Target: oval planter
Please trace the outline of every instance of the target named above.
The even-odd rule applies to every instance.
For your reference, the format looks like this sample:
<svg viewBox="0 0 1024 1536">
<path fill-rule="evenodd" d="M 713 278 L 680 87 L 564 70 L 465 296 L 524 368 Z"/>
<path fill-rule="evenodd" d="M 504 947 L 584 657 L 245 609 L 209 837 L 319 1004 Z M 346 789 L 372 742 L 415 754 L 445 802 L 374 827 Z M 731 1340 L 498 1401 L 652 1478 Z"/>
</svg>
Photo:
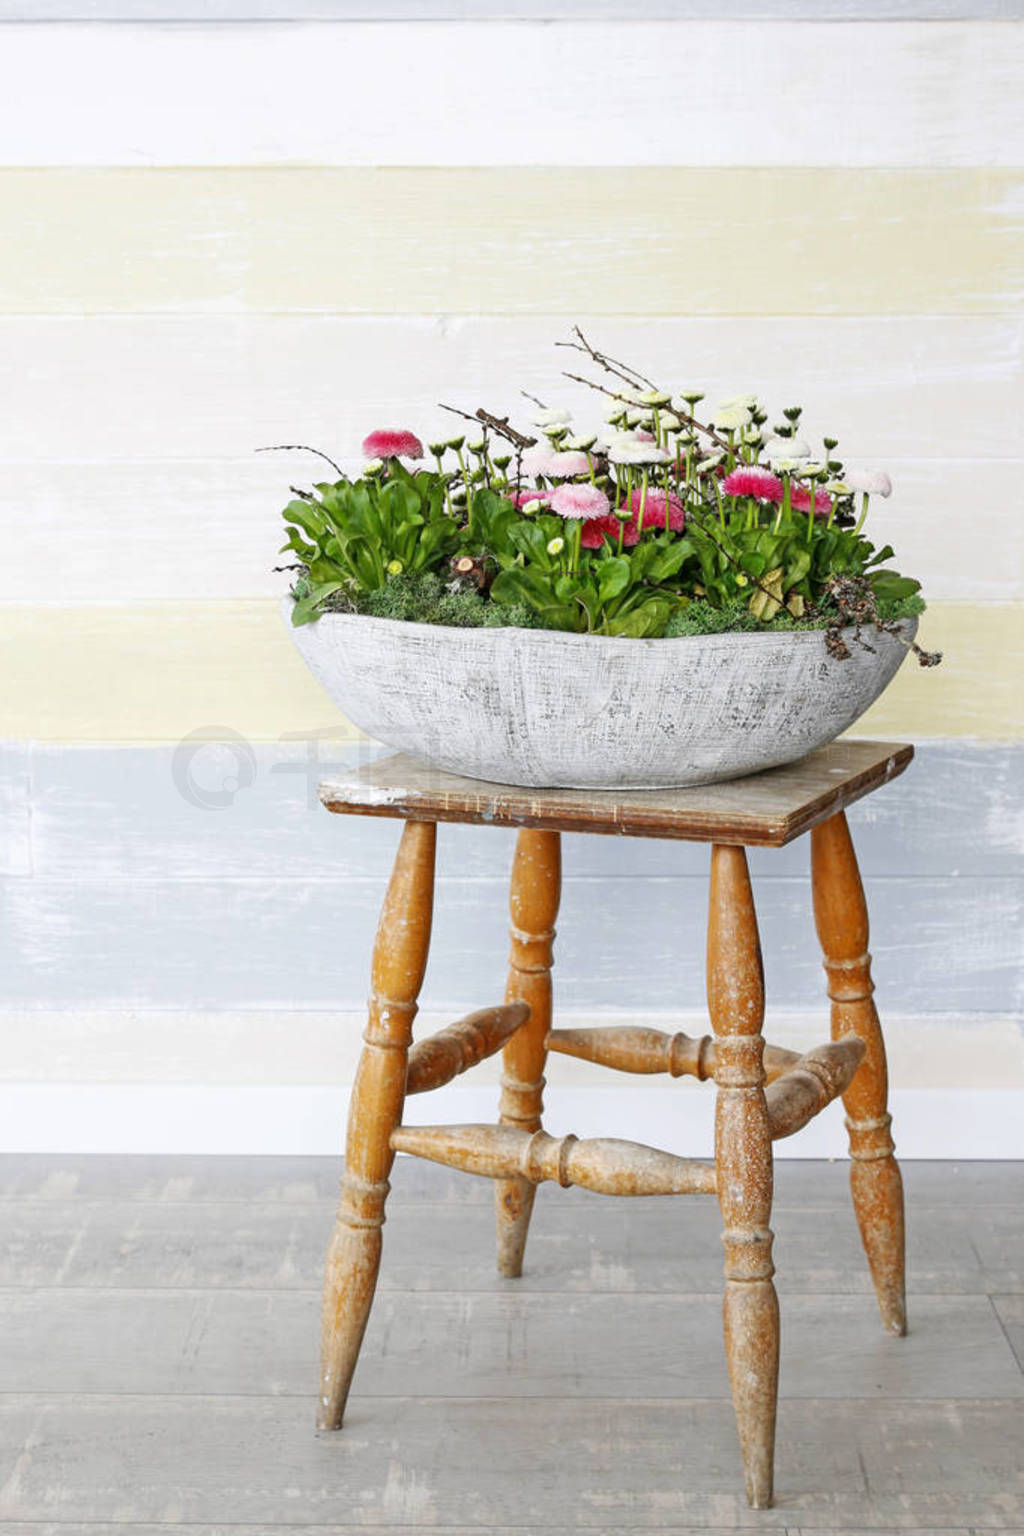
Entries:
<svg viewBox="0 0 1024 1536">
<path fill-rule="evenodd" d="M 637 640 L 513 628 L 463 629 L 344 614 L 328 614 L 291 632 L 306 663 L 342 712 L 371 737 L 443 769 L 463 776 L 524 786 L 604 789 L 676 787 L 730 779 L 796 760 L 846 731 L 884 690 L 908 652 L 897 636 L 867 631 L 869 652 L 844 632 L 852 655 L 843 662 L 828 656 L 822 631 L 732 633 L 668 639 Z M 903 623 L 904 637 L 914 638 L 916 620 Z"/>
</svg>

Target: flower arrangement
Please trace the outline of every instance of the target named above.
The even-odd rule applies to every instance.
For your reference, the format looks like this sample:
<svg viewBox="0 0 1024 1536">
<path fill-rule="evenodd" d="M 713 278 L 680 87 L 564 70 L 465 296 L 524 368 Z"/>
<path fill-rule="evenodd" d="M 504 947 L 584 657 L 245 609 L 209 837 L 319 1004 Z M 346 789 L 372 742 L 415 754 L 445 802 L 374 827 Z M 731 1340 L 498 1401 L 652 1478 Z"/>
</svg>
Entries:
<svg viewBox="0 0 1024 1536">
<path fill-rule="evenodd" d="M 774 424 L 755 395 L 734 396 L 698 416 L 702 390 L 669 391 L 593 347 L 577 327 L 566 346 L 585 355 L 595 376 L 564 375 L 601 396 L 606 410 L 599 430 L 579 432 L 568 410 L 548 407 L 531 395 L 530 432 L 481 407 L 473 414 L 446 406 L 465 426 L 427 447 L 409 430 L 377 430 L 364 439 L 362 473 L 329 480 L 299 491 L 284 509 L 296 626 L 333 610 L 460 626 L 518 626 L 637 638 L 771 628 L 821 628 L 833 656 L 850 654 L 841 630 L 850 624 L 899 632 L 898 621 L 923 610 L 918 582 L 891 569 L 892 547 L 877 548 L 863 532 L 872 497 L 889 497 L 889 475 L 845 469 L 832 436 L 815 451 L 803 435 L 801 406 L 786 408 Z M 939 659 L 913 647 L 924 664 Z"/>
</svg>

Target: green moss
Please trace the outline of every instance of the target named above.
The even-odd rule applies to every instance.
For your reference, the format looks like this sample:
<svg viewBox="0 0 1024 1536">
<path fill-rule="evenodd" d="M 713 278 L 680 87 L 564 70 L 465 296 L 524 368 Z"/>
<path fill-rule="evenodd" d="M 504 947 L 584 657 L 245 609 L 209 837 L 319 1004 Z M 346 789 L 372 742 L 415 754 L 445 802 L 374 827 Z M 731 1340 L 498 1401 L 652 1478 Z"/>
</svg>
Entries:
<svg viewBox="0 0 1024 1536">
<path fill-rule="evenodd" d="M 376 592 L 340 591 L 325 599 L 323 611 L 358 613 L 381 618 L 462 628 L 495 627 L 547 628 L 538 614 L 521 604 L 497 604 L 475 590 L 452 591 L 439 574 L 393 576 Z M 833 614 L 824 608 L 804 619 L 796 619 L 784 609 L 766 624 L 755 619 L 746 596 L 718 608 L 698 597 L 677 608 L 669 619 L 664 634 L 669 638 L 721 633 L 801 631 L 825 628 Z M 926 608 L 920 595 L 877 603 L 879 616 L 885 623 L 918 615 Z M 300 576 L 293 589 L 293 596 L 302 597 L 308 585 Z"/>
</svg>

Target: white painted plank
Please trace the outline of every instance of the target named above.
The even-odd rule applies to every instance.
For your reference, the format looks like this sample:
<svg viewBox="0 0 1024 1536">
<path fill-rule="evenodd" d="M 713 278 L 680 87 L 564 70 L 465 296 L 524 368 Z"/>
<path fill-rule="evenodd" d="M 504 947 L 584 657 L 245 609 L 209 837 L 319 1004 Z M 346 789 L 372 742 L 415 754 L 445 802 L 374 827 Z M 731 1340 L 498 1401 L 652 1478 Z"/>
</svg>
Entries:
<svg viewBox="0 0 1024 1536">
<path fill-rule="evenodd" d="M 1024 159 L 1019 83 L 1024 67 L 1024 31 L 995 22 L 802 23 L 792 29 L 769 22 L 495 23 L 484 28 L 432 21 L 384 33 L 372 22 L 248 26 L 12 24 L 4 30 L 7 85 L 0 98 L 0 163 L 12 165 L 80 164 L 647 164 L 1014 165 Z M 381 111 L 383 66 L 402 109 Z"/>
<path fill-rule="evenodd" d="M 302 1008 L 219 1010 L 70 1008 L 0 1010 L 0 1023 L 6 1044 L 0 1064 L 0 1081 L 7 1085 L 149 1086 L 156 1088 L 348 1088 L 355 1077 L 365 1023 L 365 1008 L 323 1010 Z M 985 1093 L 1000 1089 L 1024 1094 L 1024 1046 L 1019 1019 L 988 1014 L 908 1014 L 886 1007 L 883 995 L 884 1028 L 892 1082 L 916 1090 Z M 561 1121 L 563 1092 L 650 1090 L 652 1112 L 667 1111 L 664 1092 L 684 1106 L 679 1085 L 664 1077 L 617 1076 L 568 1056 L 550 1059 L 548 1077 Z M 558 991 L 558 1020 L 561 1028 L 630 1024 L 699 1037 L 710 1030 L 706 1010 L 697 1007 L 652 1013 L 641 1007 L 627 1011 L 576 1009 L 573 999 Z M 764 1035 L 774 1044 L 803 1052 L 821 1044 L 829 1032 L 822 1008 L 793 1012 L 776 992 L 771 999 Z M 500 1056 L 479 1065 L 458 1086 L 480 1090 L 490 1107 L 497 1102 Z M 421 1040 L 451 1022 L 451 1013 L 428 1005 L 417 1015 L 416 1037 Z M 417 1100 L 428 1122 L 444 1119 L 432 1094 Z M 478 978 L 478 1001 L 500 998 L 502 987 Z M 641 1120 L 628 1133 L 644 1139 Z"/>
<path fill-rule="evenodd" d="M 239 459 L 251 473 L 253 449 L 262 444 L 308 442 L 356 466 L 364 433 L 383 424 L 409 425 L 429 441 L 434 430 L 450 434 L 452 420 L 435 406 L 441 400 L 472 409 L 481 404 L 522 417 L 521 388 L 576 408 L 581 421 L 600 420 L 603 399 L 563 380 L 568 355 L 553 345 L 569 333 L 562 319 L 239 316 L 18 317 L 0 319 L 0 461 L 17 462 Z M 830 432 L 851 464 L 910 457 L 947 459 L 953 452 L 1003 459 L 1020 455 L 1024 396 L 1024 322 L 991 316 L 728 318 L 591 318 L 581 313 L 579 322 L 599 344 L 677 390 L 694 381 L 714 400 L 746 389 L 760 390 L 772 412 L 803 402 L 808 437 Z M 267 455 L 267 508 L 277 505 L 277 487 L 320 472 L 310 455 Z"/>
<path fill-rule="evenodd" d="M 623 0 L 0 0 L 0 21 L 21 22 L 89 21 L 179 22 L 324 21 L 382 21 L 629 20 L 802 20 L 881 21 L 904 20 L 970 20 L 1015 18 L 1024 14 L 1021 0 L 631 0 L 627 7 Z"/>
<path fill-rule="evenodd" d="M 279 511 L 290 498 L 289 483 L 307 485 L 320 474 L 310 456 L 254 455 L 247 459 L 26 463 L 4 465 L 5 494 L 36 539 L 56 554 L 52 561 L 9 561 L 0 566 L 0 600 L 15 602 L 124 602 L 281 596 L 289 579 L 273 569 L 294 557 L 277 553 L 284 533 Z M 892 501 L 876 501 L 869 534 L 896 547 L 898 568 L 920 580 L 930 600 L 1013 601 L 1024 598 L 1024 520 L 1006 513 L 1006 486 L 1024 480 L 1024 459 L 906 459 L 886 460 L 895 485 Z M 971 538 L 963 538 L 963 514 L 970 507 Z M 420 414 L 413 405 L 404 415 Z"/>
</svg>

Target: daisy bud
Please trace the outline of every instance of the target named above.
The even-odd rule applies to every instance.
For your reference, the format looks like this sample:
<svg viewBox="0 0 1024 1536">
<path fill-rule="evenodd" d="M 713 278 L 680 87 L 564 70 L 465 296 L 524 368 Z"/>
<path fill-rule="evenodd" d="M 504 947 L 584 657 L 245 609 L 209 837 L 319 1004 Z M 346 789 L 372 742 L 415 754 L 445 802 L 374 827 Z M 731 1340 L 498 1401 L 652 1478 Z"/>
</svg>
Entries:
<svg viewBox="0 0 1024 1536">
<path fill-rule="evenodd" d="M 436 458 L 441 458 L 447 450 L 447 443 L 442 442 L 440 443 L 428 443 L 429 452 Z"/>
<path fill-rule="evenodd" d="M 503 471 L 508 467 L 511 462 L 511 455 L 505 454 L 495 456 L 493 462 L 496 468 Z"/>
<path fill-rule="evenodd" d="M 538 498 L 534 498 L 525 502 L 520 510 L 526 515 L 531 516 L 546 508 L 546 502 Z"/>
<path fill-rule="evenodd" d="M 679 392 L 680 399 L 681 397 L 689 408 L 688 414 L 692 414 L 694 407 L 705 398 L 704 393 L 700 391 L 684 391 Z"/>
<path fill-rule="evenodd" d="M 392 559 L 387 565 L 386 569 L 388 574 L 394 576 L 401 574 L 404 569 L 403 563 L 397 559 Z"/>
<path fill-rule="evenodd" d="M 364 475 L 373 476 L 380 473 L 384 467 L 384 461 L 381 459 L 372 459 L 365 462 L 363 468 Z"/>
<path fill-rule="evenodd" d="M 552 556 L 556 556 L 561 553 L 564 548 L 564 539 L 560 537 L 554 537 L 547 543 L 547 553 Z"/>
<path fill-rule="evenodd" d="M 465 434 L 447 440 L 447 446 L 458 452 L 463 446 L 465 442 Z"/>
<path fill-rule="evenodd" d="M 656 408 L 670 404 L 670 394 L 655 389 L 641 393 L 638 399 L 639 404 L 645 405 Z"/>
<path fill-rule="evenodd" d="M 749 425 L 751 420 L 751 411 L 748 405 L 741 403 L 730 404 L 724 402 L 716 408 L 713 419 L 715 427 L 720 430 L 732 430 Z"/>
<path fill-rule="evenodd" d="M 483 454 L 487 448 L 486 439 L 481 438 L 470 442 L 467 445 L 470 452 L 478 456 Z"/>
<path fill-rule="evenodd" d="M 785 408 L 783 412 L 786 419 L 795 425 L 799 420 L 802 413 L 802 407 L 798 406 L 797 407 Z"/>
</svg>

